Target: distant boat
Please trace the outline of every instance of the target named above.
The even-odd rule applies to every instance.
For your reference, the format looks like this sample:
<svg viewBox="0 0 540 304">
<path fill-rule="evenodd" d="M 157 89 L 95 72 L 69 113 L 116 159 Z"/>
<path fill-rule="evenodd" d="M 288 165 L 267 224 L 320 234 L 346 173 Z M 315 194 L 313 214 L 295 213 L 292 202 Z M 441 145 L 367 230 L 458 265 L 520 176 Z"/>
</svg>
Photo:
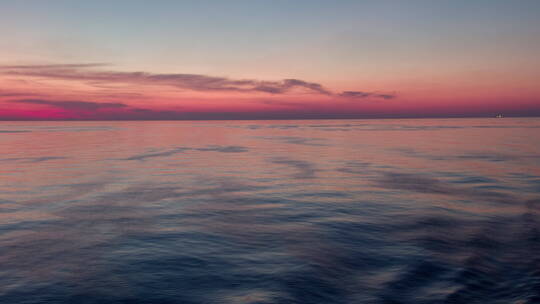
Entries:
<svg viewBox="0 0 540 304">
<path fill-rule="evenodd" d="M 498 114 L 494 117 L 498 118 L 502 118 L 505 117 L 501 114 Z"/>
</svg>

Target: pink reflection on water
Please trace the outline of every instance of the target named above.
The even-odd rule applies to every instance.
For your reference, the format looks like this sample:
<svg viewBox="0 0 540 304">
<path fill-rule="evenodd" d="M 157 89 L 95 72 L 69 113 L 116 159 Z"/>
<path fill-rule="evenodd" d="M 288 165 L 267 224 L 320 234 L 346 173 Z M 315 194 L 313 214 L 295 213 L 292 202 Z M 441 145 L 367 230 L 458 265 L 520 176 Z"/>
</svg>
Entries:
<svg viewBox="0 0 540 304">
<path fill-rule="evenodd" d="M 185 233 L 195 233 L 225 238 L 229 245 L 263 246 L 265 237 L 284 241 L 282 254 L 330 269 L 344 254 L 331 242 L 318 245 L 328 231 L 321 231 L 319 225 L 361 224 L 392 228 L 411 219 L 435 218 L 447 213 L 455 213 L 464 218 L 533 214 L 538 194 L 532 184 L 540 174 L 540 119 L 465 119 L 425 120 L 276 121 L 138 122 L 0 122 L 0 139 L 2 151 L 0 158 L 0 224 L 13 229 L 0 237 L 0 243 L 20 248 L 1 258 L 1 262 L 15 265 L 36 282 L 50 276 L 63 275 L 60 266 L 77 275 L 78 283 L 93 274 L 85 266 L 104 271 L 104 262 L 113 254 L 108 247 L 134 236 L 143 237 L 142 244 L 160 252 L 169 250 L 143 238 L 148 235 L 164 237 Z M 416 231 L 390 234 L 408 240 L 441 232 L 429 230 L 420 234 Z M 37 267 L 42 261 L 67 251 L 71 253 L 68 258 Z M 338 273 L 347 269 L 337 268 L 319 273 L 331 283 Z M 463 235 L 475 234 L 479 228 L 474 226 L 460 229 Z M 16 225 L 38 225 L 39 229 L 23 229 Z M 145 246 L 139 246 L 130 249 L 144 255 Z"/>
</svg>

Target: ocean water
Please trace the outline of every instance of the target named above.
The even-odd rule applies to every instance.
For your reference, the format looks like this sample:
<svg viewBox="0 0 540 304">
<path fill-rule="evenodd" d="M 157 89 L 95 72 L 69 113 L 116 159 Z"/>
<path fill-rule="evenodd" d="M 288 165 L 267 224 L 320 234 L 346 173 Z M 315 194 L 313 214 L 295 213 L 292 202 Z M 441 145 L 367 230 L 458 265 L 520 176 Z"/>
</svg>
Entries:
<svg viewBox="0 0 540 304">
<path fill-rule="evenodd" d="M 534 118 L 484 119 L 352 120 L 157 122 L 0 122 L 0 303 L 454 303 L 540 303 L 540 119 Z"/>
</svg>

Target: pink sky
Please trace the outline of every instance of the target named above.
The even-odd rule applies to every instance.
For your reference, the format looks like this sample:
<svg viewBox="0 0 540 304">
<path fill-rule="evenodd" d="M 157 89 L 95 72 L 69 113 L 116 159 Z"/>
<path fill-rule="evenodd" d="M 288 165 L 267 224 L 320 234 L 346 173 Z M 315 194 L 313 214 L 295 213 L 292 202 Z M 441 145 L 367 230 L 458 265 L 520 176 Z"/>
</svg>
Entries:
<svg viewBox="0 0 540 304">
<path fill-rule="evenodd" d="M 0 4 L 0 110 L 1 120 L 23 119 L 267 119 L 312 118 L 439 117 L 493 116 L 499 113 L 509 116 L 540 116 L 540 25 L 538 1 L 523 1 L 518 4 L 500 1 L 466 3 L 421 1 L 395 2 L 344 1 L 339 5 L 321 1 L 270 3 L 237 2 L 208 4 L 167 2 L 160 6 L 142 2 L 82 2 L 75 6 L 63 1 L 26 1 Z"/>
<path fill-rule="evenodd" d="M 340 90 L 316 82 L 291 78 L 278 80 L 240 79 L 195 74 L 134 72 L 114 71 L 112 66 L 73 64 L 51 65 L 17 65 L 0 67 L 0 119 L 186 119 L 313 118 L 330 118 L 464 116 L 491 116 L 501 112 L 510 115 L 540 114 L 540 105 L 537 98 L 538 92 L 532 89 L 520 89 L 518 84 L 508 83 L 502 87 L 456 85 L 456 88 L 434 84 L 429 87 L 422 83 L 403 85 L 396 89 L 381 90 L 352 87 Z"/>
</svg>

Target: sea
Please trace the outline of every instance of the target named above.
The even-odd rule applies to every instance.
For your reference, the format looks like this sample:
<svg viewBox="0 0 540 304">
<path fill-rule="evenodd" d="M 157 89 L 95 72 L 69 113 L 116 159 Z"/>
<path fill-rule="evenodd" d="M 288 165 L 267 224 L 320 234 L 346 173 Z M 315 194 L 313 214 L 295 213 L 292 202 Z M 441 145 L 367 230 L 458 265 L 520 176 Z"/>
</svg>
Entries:
<svg viewBox="0 0 540 304">
<path fill-rule="evenodd" d="M 210 304 L 321 303 L 540 303 L 540 118 L 462 118 L 454 119 L 312 120 L 245 121 L 116 121 L 0 122 L 0 303 L 12 304 L 51 303 L 206 303 Z"/>
</svg>

